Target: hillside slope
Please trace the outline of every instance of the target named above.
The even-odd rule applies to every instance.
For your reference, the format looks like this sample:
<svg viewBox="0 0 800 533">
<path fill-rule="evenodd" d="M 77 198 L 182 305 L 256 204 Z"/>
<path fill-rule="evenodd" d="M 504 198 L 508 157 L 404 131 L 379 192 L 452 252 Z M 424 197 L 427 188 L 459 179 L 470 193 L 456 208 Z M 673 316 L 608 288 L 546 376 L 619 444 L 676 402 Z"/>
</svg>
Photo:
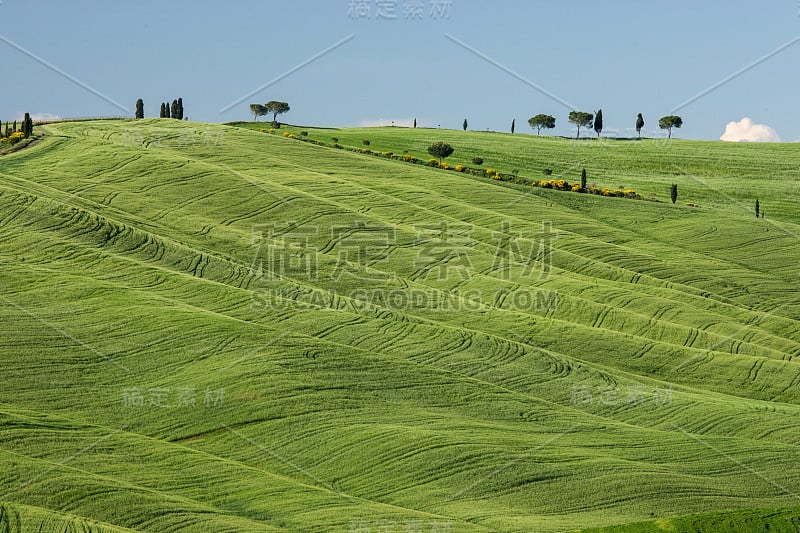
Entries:
<svg viewBox="0 0 800 533">
<path fill-rule="evenodd" d="M 796 298 L 799 228 L 785 219 L 763 221 L 735 210 L 609 198 L 496 184 L 461 174 L 318 146 L 239 128 L 154 119 L 131 122 L 64 123 L 46 127 L 45 141 L 0 160 L 0 355 L 5 378 L 0 393 L 0 500 L 12 508 L 79 517 L 122 530 L 155 531 L 562 531 L 706 512 L 798 506 L 800 447 L 800 299 Z"/>
</svg>

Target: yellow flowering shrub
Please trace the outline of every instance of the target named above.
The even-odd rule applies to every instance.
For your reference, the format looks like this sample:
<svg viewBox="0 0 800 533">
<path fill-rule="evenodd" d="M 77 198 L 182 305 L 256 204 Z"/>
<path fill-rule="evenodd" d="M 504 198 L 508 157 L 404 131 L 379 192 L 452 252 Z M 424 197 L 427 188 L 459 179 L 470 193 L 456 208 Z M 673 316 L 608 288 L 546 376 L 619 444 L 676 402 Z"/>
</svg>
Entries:
<svg viewBox="0 0 800 533">
<path fill-rule="evenodd" d="M 448 164 L 445 162 L 443 162 L 439 164 L 439 167 L 446 170 L 450 168 Z"/>
<path fill-rule="evenodd" d="M 465 168 L 463 165 L 458 164 L 458 165 L 455 166 L 455 171 L 460 172 L 464 172 Z"/>
<path fill-rule="evenodd" d="M 22 132 L 13 132 L 9 137 L 1 139 L 4 144 L 11 144 L 11 145 L 15 144 L 24 138 L 24 133 Z"/>
<path fill-rule="evenodd" d="M 571 190 L 572 186 L 565 180 L 543 180 L 538 183 L 539 186 L 545 188 L 550 188 L 560 190 Z"/>
</svg>

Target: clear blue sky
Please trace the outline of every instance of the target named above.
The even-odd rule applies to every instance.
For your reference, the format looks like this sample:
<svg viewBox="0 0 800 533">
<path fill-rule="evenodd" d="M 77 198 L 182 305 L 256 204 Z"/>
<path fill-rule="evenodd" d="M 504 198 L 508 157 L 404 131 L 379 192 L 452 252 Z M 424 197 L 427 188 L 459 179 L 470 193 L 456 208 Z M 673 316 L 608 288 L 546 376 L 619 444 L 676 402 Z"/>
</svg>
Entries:
<svg viewBox="0 0 800 533">
<path fill-rule="evenodd" d="M 508 130 L 512 118 L 516 118 L 518 132 L 531 132 L 525 120 L 538 112 L 557 116 L 556 134 L 571 135 L 565 102 L 587 112 L 603 108 L 606 130 L 616 130 L 619 136 L 630 135 L 638 111 L 644 113 L 647 134 L 653 132 L 661 116 L 800 35 L 800 0 L 624 1 L 379 0 L 231 1 L 110 1 L 2 0 L 0 7 L 0 77 L 0 120 L 19 118 L 22 112 L 70 116 L 124 114 L 120 109 L 8 44 L 8 40 L 133 112 L 135 99 L 144 98 L 147 116 L 158 115 L 159 102 L 181 96 L 189 119 L 212 122 L 249 120 L 248 103 L 275 99 L 289 102 L 293 110 L 282 118 L 295 124 L 335 126 L 417 118 L 421 124 L 458 129 L 466 116 L 472 129 Z M 676 112 L 684 118 L 684 128 L 676 133 L 682 138 L 719 139 L 727 123 L 745 118 L 773 127 L 784 141 L 800 140 L 800 40 Z M 352 34 L 347 42 L 221 114 L 220 110 Z M 448 38 L 448 34 L 554 95 L 552 99 Z M 357 10 L 366 4 L 369 16 Z"/>
</svg>

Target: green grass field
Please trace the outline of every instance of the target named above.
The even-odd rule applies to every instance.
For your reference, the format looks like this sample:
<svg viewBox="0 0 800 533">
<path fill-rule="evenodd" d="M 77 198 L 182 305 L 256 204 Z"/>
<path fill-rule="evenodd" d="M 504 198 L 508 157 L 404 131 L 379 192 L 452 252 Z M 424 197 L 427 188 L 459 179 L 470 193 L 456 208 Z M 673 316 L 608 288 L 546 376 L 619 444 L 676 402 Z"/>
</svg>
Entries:
<svg viewBox="0 0 800 533">
<path fill-rule="evenodd" d="M 582 141 L 497 133 L 393 128 L 327 130 L 286 126 L 269 135 L 264 123 L 229 126 L 149 119 L 52 124 L 35 145 L 0 158 L 0 531 L 439 531 L 789 531 L 800 531 L 800 317 L 797 183 L 800 155 L 793 144 L 755 145 L 689 141 Z M 424 147 L 441 139 L 455 146 L 452 165 L 483 156 L 484 166 L 537 178 L 545 167 L 574 183 L 583 167 L 598 186 L 631 188 L 660 202 L 612 198 L 520 186 L 284 138 L 280 132 L 304 130 L 311 140 L 361 147 L 428 158 Z M 669 203 L 669 184 L 679 183 L 679 202 Z M 767 213 L 764 220 L 753 217 L 756 196 Z"/>
</svg>

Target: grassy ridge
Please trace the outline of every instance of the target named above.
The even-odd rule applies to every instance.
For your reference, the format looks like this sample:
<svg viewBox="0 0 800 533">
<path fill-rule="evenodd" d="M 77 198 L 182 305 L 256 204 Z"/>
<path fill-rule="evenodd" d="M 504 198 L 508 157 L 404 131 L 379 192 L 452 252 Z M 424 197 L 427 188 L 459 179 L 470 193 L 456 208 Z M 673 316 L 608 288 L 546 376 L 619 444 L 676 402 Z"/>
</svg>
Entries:
<svg viewBox="0 0 800 533">
<path fill-rule="evenodd" d="M 797 183 L 800 176 L 800 152 L 793 143 L 725 143 L 713 141 L 688 141 L 677 139 L 585 139 L 578 140 L 535 135 L 431 129 L 427 128 L 310 128 L 285 125 L 275 133 L 308 131 L 310 138 L 333 144 L 332 137 L 339 139 L 339 144 L 364 148 L 363 139 L 370 140 L 369 149 L 378 152 L 392 151 L 396 154 L 407 152 L 424 160 L 428 160 L 427 147 L 438 139 L 449 143 L 457 150 L 447 161 L 452 166 L 459 164 L 473 167 L 472 158 L 478 156 L 484 159 L 482 167 L 509 173 L 517 169 L 521 175 L 535 179 L 546 179 L 542 171 L 550 168 L 557 177 L 579 184 L 582 169 L 587 168 L 587 185 L 623 189 L 633 188 L 646 198 L 652 191 L 660 201 L 669 202 L 670 183 L 679 184 L 679 203 L 695 202 L 704 207 L 718 207 L 736 214 L 754 213 L 755 198 L 760 198 L 768 217 L 797 222 L 797 214 L 792 200 L 799 192 Z M 256 131 L 269 128 L 268 123 L 243 122 L 236 125 Z"/>
<path fill-rule="evenodd" d="M 230 127 L 147 119 L 132 124 L 80 123 L 47 126 L 48 136 L 35 147 L 0 159 L 0 355 L 7 376 L 0 403 L 0 500 L 71 514 L 133 530 L 346 531 L 356 527 L 450 527 L 452 531 L 567 530 L 703 512 L 796 505 L 798 443 L 800 325 L 796 298 L 797 232 L 789 208 L 777 209 L 789 192 L 776 187 L 761 199 L 777 218 L 762 221 L 707 197 L 701 209 L 491 184 L 483 180 Z M 523 261 L 498 268 L 498 242 L 520 234 L 524 248 L 543 239 L 543 221 L 557 231 L 549 269 L 531 274 Z M 568 161 L 575 147 L 567 141 L 474 132 L 465 136 L 484 156 L 507 149 L 510 164 L 520 151 L 513 143 L 528 142 Z M 315 271 L 279 267 L 279 235 L 290 221 L 306 229 Z M 340 142 L 370 138 L 372 149 L 418 150 L 430 131 L 337 130 Z M 364 268 L 338 228 L 392 228 L 391 245 Z M 468 263 L 423 249 L 431 229 L 443 223 L 467 229 Z M 710 143 L 675 143 L 702 161 L 706 149 L 721 157 L 737 148 Z M 658 174 L 660 154 L 628 164 L 632 173 Z M 751 166 L 769 166 L 773 145 L 750 154 Z M 708 179 L 724 183 L 726 170 L 708 164 Z M 540 305 L 526 304 L 528 295 L 541 295 Z M 461 132 L 434 132 L 444 140 Z M 616 163 L 616 147 L 603 157 Z"/>
</svg>

